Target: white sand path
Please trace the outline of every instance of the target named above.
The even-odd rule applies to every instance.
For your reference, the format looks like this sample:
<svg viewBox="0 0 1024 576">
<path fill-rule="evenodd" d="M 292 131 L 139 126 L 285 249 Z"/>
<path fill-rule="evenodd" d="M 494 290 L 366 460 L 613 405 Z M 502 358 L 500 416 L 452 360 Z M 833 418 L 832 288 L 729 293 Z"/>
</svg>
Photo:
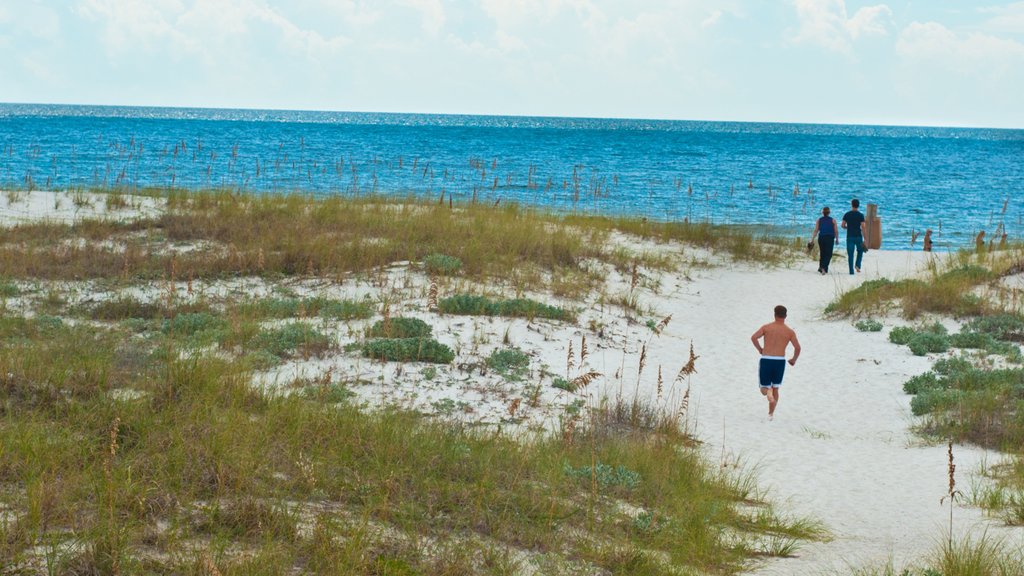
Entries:
<svg viewBox="0 0 1024 576">
<path fill-rule="evenodd" d="M 886 341 L 891 322 L 879 333 L 860 332 L 847 321 L 829 321 L 822 316 L 825 306 L 841 292 L 869 279 L 902 277 L 920 270 L 928 254 L 894 251 L 871 251 L 866 257 L 863 275 L 848 276 L 844 259 L 834 263 L 831 276 L 816 274 L 816 262 L 807 261 L 791 268 L 763 270 L 746 266 L 712 269 L 694 283 L 684 283 L 658 303 L 660 312 L 674 314 L 667 337 L 651 341 L 653 356 L 681 358 L 692 337 L 699 358 L 697 374 L 692 379 L 691 416 L 711 458 L 757 466 L 757 481 L 781 512 L 821 519 L 832 533 L 832 541 L 802 546 L 795 558 L 769 560 L 755 570 L 755 574 L 803 574 L 848 573 L 852 567 L 881 566 L 891 559 L 897 570 L 929 553 L 947 532 L 949 508 L 939 505 L 948 488 L 946 445 L 927 446 L 907 429 L 913 419 L 902 383 L 911 376 L 929 370 L 932 361 Z M 749 338 L 760 325 L 771 320 L 774 305 L 783 304 L 790 308 L 788 323 L 796 330 L 804 351 L 794 368 L 788 365 L 774 422 L 766 422 L 767 403 L 757 390 L 757 354 Z M 959 506 L 954 511 L 955 530 L 1006 536 L 1020 543 L 1024 529 L 1008 529 L 984 518 L 979 509 Z M 954 446 L 958 487 L 969 493 L 970 476 L 986 456 L 992 463 L 999 455 L 974 447 Z"/>
</svg>

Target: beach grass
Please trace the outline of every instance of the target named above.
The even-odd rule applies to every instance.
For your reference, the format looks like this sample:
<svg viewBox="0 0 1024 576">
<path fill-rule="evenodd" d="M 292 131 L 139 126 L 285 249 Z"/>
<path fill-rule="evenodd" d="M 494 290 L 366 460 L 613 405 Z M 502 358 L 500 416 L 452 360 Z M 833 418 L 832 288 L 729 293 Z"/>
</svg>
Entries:
<svg viewBox="0 0 1024 576">
<path fill-rule="evenodd" d="M 1024 316 L 1018 291 L 1002 279 L 1022 273 L 1022 246 L 1012 244 L 999 250 L 984 246 L 930 260 L 924 277 L 894 281 L 886 279 L 870 280 L 838 297 L 828 308 L 829 313 L 841 317 L 864 319 L 894 312 L 916 323 L 892 328 L 887 337 L 893 344 L 906 346 L 913 355 L 933 357 L 933 369 L 904 382 L 904 391 L 912 395 L 911 410 L 918 419 L 915 427 L 923 436 L 942 441 L 967 442 L 1010 454 L 1011 463 L 986 470 L 996 481 L 972 499 L 1011 525 L 1024 525 L 1024 467 L 1020 463 L 1024 453 L 1024 358 L 1020 346 L 1024 339 Z M 951 317 L 963 324 L 959 332 L 951 334 L 936 318 Z"/>
<path fill-rule="evenodd" d="M 532 269 L 538 274 L 511 275 L 513 283 L 543 291 L 552 275 L 578 273 L 576 291 L 594 290 L 601 279 L 580 264 L 590 259 L 623 265 L 624 256 L 605 249 L 609 225 L 593 226 L 512 206 L 497 208 L 289 196 L 247 197 L 218 194 L 170 195 L 167 214 L 131 222 L 85 221 L 72 224 L 25 224 L 0 230 L 0 257 L 7 297 L 23 301 L 0 313 L 0 570 L 7 573 L 136 574 L 488 574 L 597 572 L 619 574 L 737 573 L 756 556 L 791 554 L 802 540 L 824 537 L 824 529 L 812 520 L 780 517 L 757 493 L 751 479 L 707 462 L 680 425 L 678 408 L 667 412 L 635 398 L 620 406 L 582 402 L 552 431 L 527 432 L 515 427 L 512 406 L 508 426 L 474 426 L 385 405 L 370 411 L 352 402 L 345 383 L 325 377 L 274 390 L 252 385 L 257 370 L 276 363 L 340 353 L 340 343 L 320 329 L 322 322 L 363 321 L 369 328 L 354 343 L 405 350 L 404 337 L 424 338 L 424 323 L 389 313 L 387 303 L 305 296 L 238 294 L 182 301 L 175 292 L 203 279 L 258 277 L 272 283 L 300 278 L 334 280 L 349 274 L 371 276 L 396 262 L 420 263 L 438 253 L 458 258 L 462 265 L 443 268 L 453 278 L 483 282 L 510 278 L 509 270 Z M 530 379 L 522 353 L 510 347 L 488 359 L 492 369 L 515 381 Z M 123 295 L 100 302 L 72 298 L 69 281 L 100 283 Z M 130 288 L 159 286 L 155 299 L 131 296 Z M 585 389 L 593 374 L 582 374 L 573 384 Z M 755 257 L 752 247 L 733 256 Z"/>
</svg>

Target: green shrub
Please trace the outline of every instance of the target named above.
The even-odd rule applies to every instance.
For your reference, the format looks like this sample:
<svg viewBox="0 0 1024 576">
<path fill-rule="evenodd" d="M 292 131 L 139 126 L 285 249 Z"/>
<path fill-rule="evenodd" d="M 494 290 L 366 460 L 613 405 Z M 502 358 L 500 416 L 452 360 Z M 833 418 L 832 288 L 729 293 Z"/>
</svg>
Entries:
<svg viewBox="0 0 1024 576">
<path fill-rule="evenodd" d="M 555 377 L 552 382 L 552 387 L 570 392 L 571 393 L 576 392 L 576 386 L 574 386 L 572 382 L 561 377 Z"/>
<path fill-rule="evenodd" d="M 558 307 L 548 305 L 529 299 L 491 300 L 485 297 L 461 294 L 442 299 L 438 304 L 439 310 L 444 313 L 468 315 L 476 315 L 533 318 L 537 317 L 555 320 L 570 320 L 574 317 L 570 312 Z"/>
<path fill-rule="evenodd" d="M 320 354 L 329 349 L 331 345 L 331 338 L 305 323 L 295 322 L 281 327 L 263 331 L 256 334 L 249 343 L 249 348 L 263 350 L 280 358 L 287 358 L 294 357 L 299 350 L 312 355 Z"/>
<path fill-rule="evenodd" d="M 434 253 L 425 257 L 423 261 L 424 268 L 430 273 L 444 275 L 453 275 L 458 273 L 462 267 L 462 262 L 459 258 L 439 253 Z"/>
<path fill-rule="evenodd" d="M 367 298 L 362 300 L 336 300 L 330 299 L 322 301 L 319 306 L 319 315 L 324 318 L 340 320 L 367 319 L 371 317 L 375 310 L 374 302 Z"/>
<path fill-rule="evenodd" d="M 305 299 L 293 298 L 269 298 L 251 301 L 238 307 L 241 312 L 262 317 L 280 319 L 317 316 L 340 320 L 365 319 L 373 315 L 375 307 L 372 301 L 368 299 L 358 300 L 339 300 L 314 297 Z"/>
<path fill-rule="evenodd" d="M 937 374 L 944 376 L 949 376 L 955 374 L 968 372 L 974 369 L 974 366 L 966 359 L 958 357 L 952 357 L 948 358 L 942 358 L 936 361 L 933 366 L 933 371 Z"/>
<path fill-rule="evenodd" d="M 380 339 L 372 340 L 364 344 L 362 348 L 362 353 L 364 357 L 380 360 L 403 362 L 416 361 L 446 364 L 454 360 L 455 354 L 449 347 L 431 338 L 401 338 L 399 339 Z"/>
<path fill-rule="evenodd" d="M 911 410 L 914 415 L 919 416 L 931 413 L 956 403 L 961 396 L 960 390 L 936 388 L 938 389 L 931 389 L 923 390 L 911 399 Z"/>
<path fill-rule="evenodd" d="M 916 332 L 912 327 L 900 326 L 892 329 L 889 334 L 889 341 L 895 344 L 904 345 L 908 344 L 916 333 Z"/>
<path fill-rule="evenodd" d="M 913 377 L 912 377 L 903 384 L 904 391 L 908 394 L 917 394 L 924 390 L 936 389 L 941 387 L 939 380 L 934 372 L 927 372 Z"/>
<path fill-rule="evenodd" d="M 872 319 L 864 319 L 857 322 L 855 326 L 859 331 L 866 332 L 877 332 L 881 331 L 883 327 L 882 323 L 876 320 Z"/>
<path fill-rule="evenodd" d="M 961 332 L 950 336 L 950 345 L 955 348 L 972 349 L 987 349 L 993 346 L 996 341 L 990 334 L 977 332 Z"/>
<path fill-rule="evenodd" d="M 914 355 L 923 356 L 929 353 L 939 353 L 947 351 L 949 347 L 949 338 L 945 335 L 932 332 L 921 332 L 914 335 L 907 344 Z"/>
<path fill-rule="evenodd" d="M 383 320 L 375 322 L 367 334 L 371 337 L 384 338 L 425 338 L 431 336 L 432 330 L 431 326 L 422 320 L 417 318 L 399 317 L 390 318 L 386 326 Z"/>
<path fill-rule="evenodd" d="M 496 350 L 485 360 L 488 367 L 509 379 L 518 380 L 527 372 L 529 366 L 530 360 L 529 356 L 518 348 L 508 348 L 506 349 Z"/>
<path fill-rule="evenodd" d="M 588 481 L 596 480 L 598 485 L 605 488 L 617 486 L 629 489 L 635 488 L 639 486 L 641 478 L 640 474 L 621 465 L 615 467 L 602 463 L 598 463 L 593 467 L 586 465 L 576 468 L 566 464 L 564 469 L 567 476 L 571 478 Z"/>
<path fill-rule="evenodd" d="M 1017 314 L 997 314 L 973 319 L 964 326 L 963 331 L 988 334 L 998 340 L 1014 342 L 1024 342 L 1024 317 Z"/>
<path fill-rule="evenodd" d="M 11 298 L 19 296 L 22 293 L 15 283 L 5 280 L 0 280 L 0 297 L 5 298 Z"/>
<path fill-rule="evenodd" d="M 187 313 L 177 314 L 173 319 L 165 320 L 162 324 L 162 330 L 164 333 L 171 334 L 178 336 L 190 337 L 198 333 L 222 329 L 227 326 L 226 321 L 220 317 L 206 312 L 198 312 L 196 313 Z"/>
</svg>

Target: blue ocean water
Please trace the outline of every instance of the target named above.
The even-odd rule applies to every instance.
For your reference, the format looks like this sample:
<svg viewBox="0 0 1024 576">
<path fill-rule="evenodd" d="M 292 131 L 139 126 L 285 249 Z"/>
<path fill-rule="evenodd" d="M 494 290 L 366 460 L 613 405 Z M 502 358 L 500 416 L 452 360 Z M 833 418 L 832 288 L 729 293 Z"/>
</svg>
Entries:
<svg viewBox="0 0 1024 576">
<path fill-rule="evenodd" d="M 1020 238 L 1024 229 L 1024 130 L 528 117 L 0 104 L 0 186 L 7 188 L 58 189 L 99 187 L 208 189 L 221 188 L 251 192 L 294 192 L 324 195 L 417 195 L 446 201 L 512 202 L 591 214 L 628 214 L 660 220 L 681 220 L 784 228 L 808 236 L 822 205 L 841 216 L 852 197 L 878 205 L 883 224 L 883 248 L 909 248 L 912 234 L 931 227 L 938 248 L 966 246 L 979 230 Z"/>
</svg>

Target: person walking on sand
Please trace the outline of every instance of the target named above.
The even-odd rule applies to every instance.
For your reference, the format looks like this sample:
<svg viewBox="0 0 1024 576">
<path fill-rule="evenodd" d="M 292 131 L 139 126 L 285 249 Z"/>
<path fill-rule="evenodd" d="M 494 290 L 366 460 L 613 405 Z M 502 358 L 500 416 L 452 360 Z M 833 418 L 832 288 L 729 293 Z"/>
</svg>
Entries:
<svg viewBox="0 0 1024 576">
<path fill-rule="evenodd" d="M 866 227 L 865 218 L 863 214 L 859 212 L 859 200 L 855 198 L 851 200 L 851 210 L 845 213 L 842 219 L 842 228 L 847 230 L 847 249 L 849 272 L 850 276 L 861 271 L 862 258 L 867 249 L 864 244 L 864 238 L 866 234 Z M 854 260 L 854 253 L 856 250 L 856 260 Z"/>
<path fill-rule="evenodd" d="M 779 305 L 774 307 L 774 321 L 762 326 L 750 337 L 755 348 L 761 356 L 759 363 L 759 386 L 761 394 L 768 399 L 768 421 L 773 420 L 774 414 L 779 398 L 779 393 L 785 369 L 786 360 L 785 356 L 787 347 L 792 343 L 793 349 L 793 355 L 787 362 L 794 367 L 801 351 L 801 347 L 797 338 L 795 331 L 785 324 L 787 310 L 785 306 Z M 763 347 L 760 341 L 763 337 Z"/>
<path fill-rule="evenodd" d="M 835 219 L 830 216 L 830 208 L 826 206 L 822 210 L 822 216 L 816 222 L 812 234 L 811 243 L 817 235 L 820 253 L 818 272 L 823 275 L 828 274 L 828 269 L 833 253 L 834 246 L 838 241 L 838 227 Z"/>
</svg>

